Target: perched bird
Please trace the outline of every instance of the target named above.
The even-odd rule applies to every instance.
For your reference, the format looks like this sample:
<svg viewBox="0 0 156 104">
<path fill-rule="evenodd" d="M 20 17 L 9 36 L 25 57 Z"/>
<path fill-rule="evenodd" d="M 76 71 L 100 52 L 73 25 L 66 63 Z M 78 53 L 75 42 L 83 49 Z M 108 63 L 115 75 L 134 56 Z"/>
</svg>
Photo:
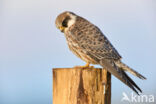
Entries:
<svg viewBox="0 0 156 104">
<path fill-rule="evenodd" d="M 79 16 L 74 13 L 67 11 L 66 11 L 57 16 L 55 23 L 57 28 L 61 30 L 60 31 L 64 33 L 70 50 L 77 56 L 87 63 L 85 66 L 80 66 L 83 68 L 91 67 L 90 64 L 97 64 L 101 65 L 101 66 L 120 80 L 138 94 L 140 93 L 138 92 L 142 92 L 141 90 L 131 78 L 127 75 L 125 71 L 127 71 L 134 75 L 135 76 L 139 77 L 141 79 L 146 79 L 145 77 L 126 65 L 121 60 L 122 57 L 120 55 L 107 38 L 98 27 L 93 24 L 87 20 Z"/>
</svg>

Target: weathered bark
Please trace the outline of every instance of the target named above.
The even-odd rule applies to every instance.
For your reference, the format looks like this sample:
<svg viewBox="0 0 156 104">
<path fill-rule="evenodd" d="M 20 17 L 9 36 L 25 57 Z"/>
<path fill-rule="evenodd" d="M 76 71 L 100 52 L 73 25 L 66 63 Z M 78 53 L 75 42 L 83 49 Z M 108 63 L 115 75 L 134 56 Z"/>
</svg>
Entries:
<svg viewBox="0 0 156 104">
<path fill-rule="evenodd" d="M 107 70 L 97 69 L 88 69 L 70 68 L 57 68 L 53 69 L 53 104 L 111 104 L 111 74 L 106 71 Z"/>
</svg>

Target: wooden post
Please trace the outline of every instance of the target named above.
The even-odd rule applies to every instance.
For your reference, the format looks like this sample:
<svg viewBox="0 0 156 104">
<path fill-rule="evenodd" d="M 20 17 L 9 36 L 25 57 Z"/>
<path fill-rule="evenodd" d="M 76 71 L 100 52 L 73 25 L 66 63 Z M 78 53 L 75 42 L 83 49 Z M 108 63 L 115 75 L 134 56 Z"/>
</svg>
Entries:
<svg viewBox="0 0 156 104">
<path fill-rule="evenodd" d="M 99 68 L 88 69 L 70 68 L 56 68 L 54 69 L 53 70 L 53 104 L 111 104 L 111 74 L 106 71 Z"/>
</svg>

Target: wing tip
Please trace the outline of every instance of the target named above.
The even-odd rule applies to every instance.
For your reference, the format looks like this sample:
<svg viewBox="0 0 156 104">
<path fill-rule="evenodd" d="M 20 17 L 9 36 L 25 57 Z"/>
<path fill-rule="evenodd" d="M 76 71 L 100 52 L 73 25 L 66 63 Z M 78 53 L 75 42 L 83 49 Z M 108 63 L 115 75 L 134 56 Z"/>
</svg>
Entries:
<svg viewBox="0 0 156 104">
<path fill-rule="evenodd" d="M 122 71 L 124 75 L 128 81 L 128 85 L 137 95 L 141 95 L 139 94 L 142 93 L 141 87 L 140 89 L 137 84 L 123 71 Z"/>
</svg>

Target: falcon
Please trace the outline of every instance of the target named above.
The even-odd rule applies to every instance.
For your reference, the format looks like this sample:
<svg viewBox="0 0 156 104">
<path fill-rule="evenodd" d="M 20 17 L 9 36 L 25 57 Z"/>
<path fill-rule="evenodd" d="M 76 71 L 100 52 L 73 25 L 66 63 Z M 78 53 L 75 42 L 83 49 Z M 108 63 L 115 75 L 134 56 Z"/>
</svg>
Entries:
<svg viewBox="0 0 156 104">
<path fill-rule="evenodd" d="M 122 58 L 118 52 L 113 46 L 107 38 L 98 27 L 93 24 L 87 20 L 80 16 L 79 16 L 72 12 L 66 11 L 57 16 L 55 23 L 57 28 L 62 32 L 63 32 L 67 41 L 69 48 L 75 55 L 87 63 L 86 64 L 85 66 L 81 66 L 81 68 L 91 68 L 90 64 L 97 64 L 101 66 L 109 72 L 116 77 L 121 81 L 128 86 L 135 92 L 139 95 L 139 93 L 142 93 L 142 91 L 131 78 L 127 75 L 125 71 L 129 72 L 135 76 L 141 79 L 147 79 L 142 75 L 140 74 L 136 71 L 129 67 L 121 61 Z"/>
</svg>

